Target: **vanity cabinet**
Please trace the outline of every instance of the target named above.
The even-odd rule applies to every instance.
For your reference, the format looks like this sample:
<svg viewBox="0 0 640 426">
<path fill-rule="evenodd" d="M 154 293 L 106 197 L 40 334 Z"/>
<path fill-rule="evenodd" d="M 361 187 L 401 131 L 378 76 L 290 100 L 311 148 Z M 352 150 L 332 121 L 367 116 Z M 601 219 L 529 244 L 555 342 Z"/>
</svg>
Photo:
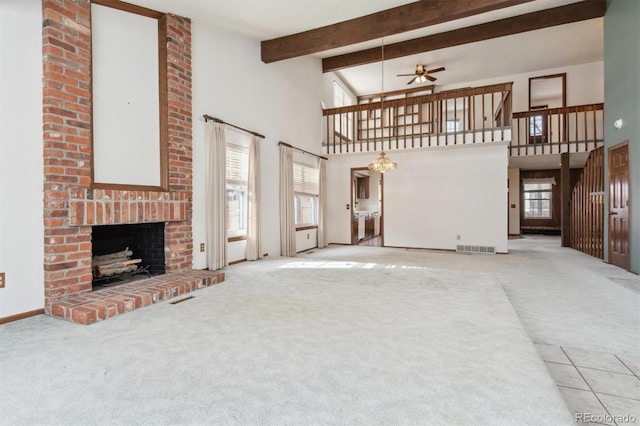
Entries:
<svg viewBox="0 0 640 426">
<path fill-rule="evenodd" d="M 370 238 L 374 237 L 375 233 L 375 218 L 373 214 L 369 214 L 365 217 L 364 230 L 364 237 L 366 238 Z"/>
</svg>

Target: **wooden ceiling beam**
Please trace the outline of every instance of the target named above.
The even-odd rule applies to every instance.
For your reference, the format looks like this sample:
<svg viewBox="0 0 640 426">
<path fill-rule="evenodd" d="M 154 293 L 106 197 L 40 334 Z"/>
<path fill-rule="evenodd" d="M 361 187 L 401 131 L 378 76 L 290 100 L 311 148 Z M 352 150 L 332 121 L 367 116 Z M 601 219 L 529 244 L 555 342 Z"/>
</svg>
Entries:
<svg viewBox="0 0 640 426">
<path fill-rule="evenodd" d="M 346 46 L 390 35 L 413 30 L 495 10 L 533 1 L 529 0 L 424 0 L 389 9 L 361 17 L 306 31 L 261 42 L 261 57 L 263 62 L 267 63 L 297 57 Z"/>
<path fill-rule="evenodd" d="M 435 50 L 516 34 L 605 16 L 606 8 L 606 0 L 584 0 L 580 2 L 477 25 L 392 44 L 384 46 L 384 59 L 392 59 Z M 347 54 L 324 58 L 322 62 L 324 73 L 345 68 L 378 62 L 382 59 L 382 47 L 377 47 Z"/>
</svg>

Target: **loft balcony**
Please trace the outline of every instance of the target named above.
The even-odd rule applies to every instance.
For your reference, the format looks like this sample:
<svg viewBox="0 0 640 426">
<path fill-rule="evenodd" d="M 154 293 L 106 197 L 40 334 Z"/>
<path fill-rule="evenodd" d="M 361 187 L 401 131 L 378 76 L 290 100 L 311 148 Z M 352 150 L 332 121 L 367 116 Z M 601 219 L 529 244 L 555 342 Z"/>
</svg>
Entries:
<svg viewBox="0 0 640 426">
<path fill-rule="evenodd" d="M 467 88 L 422 95 L 382 100 L 344 107 L 327 109 L 322 112 L 325 118 L 323 147 L 328 155 L 375 151 L 389 151 L 443 146 L 508 142 L 509 153 L 511 157 L 553 154 L 587 152 L 603 145 L 604 108 L 602 104 L 585 105 L 512 113 L 512 82 L 474 88 Z"/>
</svg>

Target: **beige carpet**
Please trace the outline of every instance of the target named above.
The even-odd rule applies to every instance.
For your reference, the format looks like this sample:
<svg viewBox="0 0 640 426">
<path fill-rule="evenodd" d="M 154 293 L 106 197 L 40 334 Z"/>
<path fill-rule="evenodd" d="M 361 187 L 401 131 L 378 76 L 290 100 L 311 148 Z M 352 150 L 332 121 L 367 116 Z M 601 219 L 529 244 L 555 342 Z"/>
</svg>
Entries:
<svg viewBox="0 0 640 426">
<path fill-rule="evenodd" d="M 192 294 L 196 297 L 178 304 L 163 303 L 86 327 L 42 316 L 0 326 L 0 375 L 4 391 L 0 424 L 421 424 L 572 424 L 572 418 L 530 341 L 637 356 L 640 283 L 638 277 L 572 250 L 558 248 L 557 239 L 537 238 L 510 241 L 510 255 L 466 255 L 418 250 L 335 246 L 290 259 L 280 258 L 245 263 L 227 268 L 227 282 Z"/>
<path fill-rule="evenodd" d="M 411 254 L 417 261 L 404 262 L 407 253 L 402 250 L 334 247 L 292 259 L 268 259 L 229 267 L 226 282 L 194 293 L 195 298 L 176 304 L 162 303 L 86 327 L 42 316 L 0 326 L 0 375 L 4 392 L 0 424 L 229 424 L 248 425 L 279 424 L 403 425 L 444 424 L 545 425 L 572 424 L 567 408 L 494 274 L 441 268 L 430 256 L 451 258 L 456 263 L 487 261 L 476 256 L 420 252 Z"/>
</svg>

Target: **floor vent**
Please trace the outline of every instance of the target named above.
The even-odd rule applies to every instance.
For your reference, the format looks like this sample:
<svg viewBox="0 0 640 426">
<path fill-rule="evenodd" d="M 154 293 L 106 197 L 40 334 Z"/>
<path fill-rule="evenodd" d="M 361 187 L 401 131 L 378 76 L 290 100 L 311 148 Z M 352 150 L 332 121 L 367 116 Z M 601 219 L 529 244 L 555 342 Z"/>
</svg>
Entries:
<svg viewBox="0 0 640 426">
<path fill-rule="evenodd" d="M 473 253 L 492 254 L 496 254 L 495 247 L 489 246 L 462 245 L 457 245 L 456 252 L 463 253 Z"/>
<path fill-rule="evenodd" d="M 175 305 L 176 304 L 178 304 L 194 298 L 194 296 L 189 296 L 182 299 L 171 302 L 168 303 Z"/>
</svg>

